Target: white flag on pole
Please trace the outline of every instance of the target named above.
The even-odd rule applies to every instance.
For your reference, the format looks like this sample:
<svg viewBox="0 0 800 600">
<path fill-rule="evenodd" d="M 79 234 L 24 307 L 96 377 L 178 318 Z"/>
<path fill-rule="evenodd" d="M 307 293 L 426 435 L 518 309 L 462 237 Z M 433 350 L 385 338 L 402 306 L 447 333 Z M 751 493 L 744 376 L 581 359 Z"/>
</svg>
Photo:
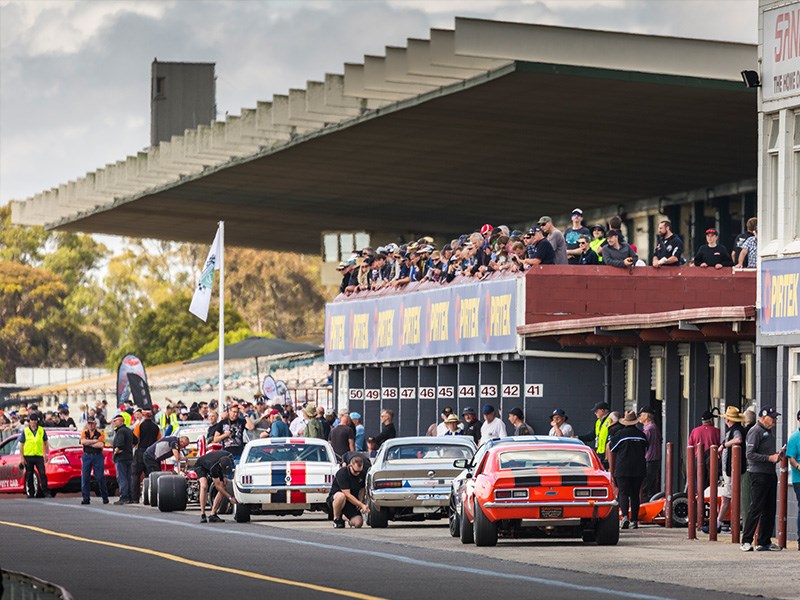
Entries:
<svg viewBox="0 0 800 600">
<path fill-rule="evenodd" d="M 207 318 L 211 298 L 214 272 L 219 267 L 219 228 L 210 249 L 192 299 L 189 311 L 190 312 L 205 322 Z"/>
</svg>

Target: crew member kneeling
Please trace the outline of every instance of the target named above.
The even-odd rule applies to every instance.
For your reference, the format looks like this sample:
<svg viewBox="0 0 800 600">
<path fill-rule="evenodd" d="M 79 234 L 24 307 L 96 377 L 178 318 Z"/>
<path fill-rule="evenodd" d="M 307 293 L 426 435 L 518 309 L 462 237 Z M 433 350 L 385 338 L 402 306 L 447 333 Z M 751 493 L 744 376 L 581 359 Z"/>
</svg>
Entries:
<svg viewBox="0 0 800 600">
<path fill-rule="evenodd" d="M 224 522 L 217 514 L 223 497 L 227 498 L 232 504 L 237 504 L 236 498 L 226 490 L 225 478 L 233 474 L 233 455 L 225 450 L 220 450 L 207 453 L 197 459 L 194 469 L 200 483 L 200 495 L 199 500 L 201 511 L 201 523 L 212 522 Z M 207 520 L 205 512 L 210 478 L 218 492 L 214 500 L 210 515 Z"/>
<path fill-rule="evenodd" d="M 344 518 L 347 519 L 351 527 L 361 528 L 363 524 L 362 512 L 367 514 L 370 510 L 363 501 L 365 490 L 365 479 L 364 460 L 360 455 L 350 457 L 349 463 L 336 473 L 327 502 L 330 516 L 332 515 L 335 528 L 345 528 Z"/>
</svg>

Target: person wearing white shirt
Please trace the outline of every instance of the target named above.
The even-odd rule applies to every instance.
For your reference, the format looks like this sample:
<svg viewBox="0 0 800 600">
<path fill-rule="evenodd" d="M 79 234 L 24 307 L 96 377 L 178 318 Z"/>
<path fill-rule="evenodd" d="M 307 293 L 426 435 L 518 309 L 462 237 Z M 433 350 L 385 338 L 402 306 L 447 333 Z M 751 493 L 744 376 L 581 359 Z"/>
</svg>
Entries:
<svg viewBox="0 0 800 600">
<path fill-rule="evenodd" d="M 300 437 L 304 431 L 305 427 L 307 423 L 307 418 L 301 410 L 300 413 L 290 424 L 289 427 L 292 436 L 296 437 Z"/>
<path fill-rule="evenodd" d="M 495 410 L 492 405 L 484 405 L 482 411 L 485 420 L 481 427 L 481 436 L 479 446 L 490 440 L 495 439 L 508 437 L 506 427 L 501 420 L 496 418 Z"/>
<path fill-rule="evenodd" d="M 452 407 L 447 406 L 442 410 L 441 417 L 442 421 L 437 425 L 436 430 L 436 436 L 442 436 L 446 435 L 449 430 L 446 424 L 446 421 L 449 416 L 454 414 Z M 463 428 L 463 426 L 459 420 L 458 429 L 460 432 Z"/>
<path fill-rule="evenodd" d="M 574 431 L 571 425 L 566 422 L 568 418 L 564 410 L 557 407 L 552 413 L 551 424 L 551 428 L 549 432 L 549 436 L 566 437 L 575 437 Z"/>
</svg>

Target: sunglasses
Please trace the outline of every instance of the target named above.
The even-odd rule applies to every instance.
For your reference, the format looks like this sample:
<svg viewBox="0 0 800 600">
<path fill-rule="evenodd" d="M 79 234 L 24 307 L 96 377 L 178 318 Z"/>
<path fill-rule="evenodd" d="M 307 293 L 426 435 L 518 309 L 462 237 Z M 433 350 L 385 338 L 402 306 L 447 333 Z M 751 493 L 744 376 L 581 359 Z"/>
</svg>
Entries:
<svg viewBox="0 0 800 600">
<path fill-rule="evenodd" d="M 582 241 L 583 242 L 579 242 L 579 246 L 583 246 L 587 245 L 587 243 Z"/>
</svg>

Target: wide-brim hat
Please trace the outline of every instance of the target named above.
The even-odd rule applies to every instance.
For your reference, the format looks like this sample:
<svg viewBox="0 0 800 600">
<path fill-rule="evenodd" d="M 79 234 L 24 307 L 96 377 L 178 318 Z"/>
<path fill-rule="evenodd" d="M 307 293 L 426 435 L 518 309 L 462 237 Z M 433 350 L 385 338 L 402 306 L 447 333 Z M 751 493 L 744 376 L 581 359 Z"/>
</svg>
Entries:
<svg viewBox="0 0 800 600">
<path fill-rule="evenodd" d="M 316 404 L 312 403 L 309 403 L 303 410 L 304 414 L 308 417 L 315 417 L 317 413 L 317 411 Z"/>
<path fill-rule="evenodd" d="M 633 411 L 626 411 L 625 416 L 619 422 L 623 425 L 627 426 L 634 425 L 638 423 L 638 419 L 636 413 Z"/>
<path fill-rule="evenodd" d="M 728 406 L 723 416 L 727 420 L 738 422 L 743 422 L 744 418 L 740 411 L 737 407 L 733 406 Z"/>
<path fill-rule="evenodd" d="M 460 419 L 454 414 L 451 414 L 447 416 L 447 418 L 443 421 L 446 423 L 460 423 Z"/>
</svg>

